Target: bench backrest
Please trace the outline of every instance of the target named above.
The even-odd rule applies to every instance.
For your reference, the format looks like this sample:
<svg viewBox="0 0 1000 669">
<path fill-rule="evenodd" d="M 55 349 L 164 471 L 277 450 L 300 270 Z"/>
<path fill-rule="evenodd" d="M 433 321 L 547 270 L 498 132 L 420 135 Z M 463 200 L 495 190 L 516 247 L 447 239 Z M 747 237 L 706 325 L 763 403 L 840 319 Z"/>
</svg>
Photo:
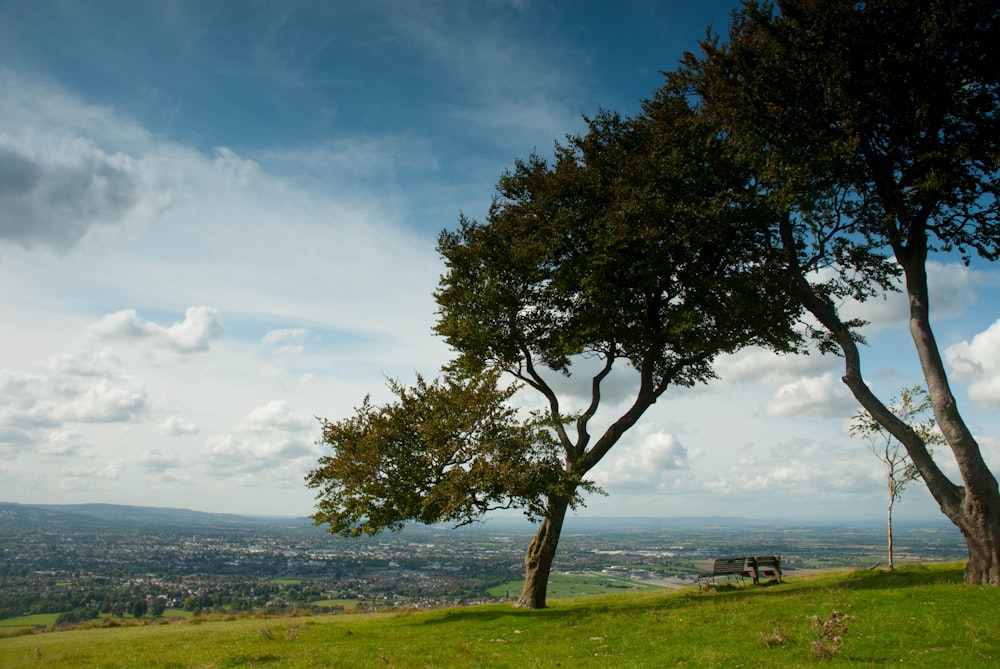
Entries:
<svg viewBox="0 0 1000 669">
<path fill-rule="evenodd" d="M 725 558 L 715 559 L 712 572 L 717 575 L 734 574 L 742 574 L 746 569 L 746 558 Z"/>
</svg>

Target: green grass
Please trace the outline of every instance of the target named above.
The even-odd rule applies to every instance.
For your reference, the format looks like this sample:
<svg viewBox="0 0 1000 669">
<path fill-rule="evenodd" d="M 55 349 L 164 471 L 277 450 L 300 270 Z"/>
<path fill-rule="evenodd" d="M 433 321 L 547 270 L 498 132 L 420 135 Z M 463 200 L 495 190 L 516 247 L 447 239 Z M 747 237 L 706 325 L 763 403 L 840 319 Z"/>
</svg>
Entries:
<svg viewBox="0 0 1000 669">
<path fill-rule="evenodd" d="M 44 614 L 36 614 L 16 617 L 12 618 L 0 619 L 0 631 L 19 628 L 32 628 L 38 626 L 46 626 L 54 624 L 59 614 L 57 613 L 46 613 Z"/>
<path fill-rule="evenodd" d="M 0 619 L 0 635 L 16 630 L 23 630 L 54 625 L 60 613 L 46 613 L 21 616 L 12 618 Z M 169 621 L 185 620 L 193 617 L 193 613 L 182 609 L 166 609 L 161 616 Z M 135 623 L 135 619 L 130 613 L 117 620 L 123 624 L 130 624 Z M 97 619 L 101 622 L 114 618 L 111 614 L 103 614 Z M 150 623 L 158 621 L 149 618 Z"/>
<path fill-rule="evenodd" d="M 550 576 L 547 593 L 549 599 L 558 599 L 575 597 L 622 593 L 628 591 L 637 592 L 661 589 L 660 586 L 636 581 L 626 578 L 599 573 L 573 574 L 554 573 Z M 524 580 L 519 580 L 505 583 L 489 588 L 488 592 L 495 597 L 505 597 L 508 593 L 513 597 L 519 595 L 523 587 Z"/>
<path fill-rule="evenodd" d="M 963 585 L 961 565 L 910 566 L 893 573 L 866 571 L 790 577 L 786 584 L 757 587 L 720 587 L 718 591 L 668 590 L 556 600 L 544 611 L 520 611 L 506 604 L 429 611 L 306 617 L 233 619 L 229 621 L 156 624 L 109 629 L 95 628 L 0 638 L 0 667 L 199 667 L 206 669 L 237 667 L 303 668 L 308 667 L 512 667 L 799 667 L 839 665 L 855 667 L 989 667 L 1000 663 L 1000 632 L 995 623 L 1000 601 L 1000 588 Z M 811 648 L 818 635 L 811 616 L 824 620 L 836 609 L 854 618 L 838 652 L 821 656 Z"/>
<path fill-rule="evenodd" d="M 312 602 L 310 604 L 320 607 L 326 607 L 330 608 L 339 606 L 346 610 L 352 610 L 366 602 L 356 599 L 325 599 Z"/>
</svg>

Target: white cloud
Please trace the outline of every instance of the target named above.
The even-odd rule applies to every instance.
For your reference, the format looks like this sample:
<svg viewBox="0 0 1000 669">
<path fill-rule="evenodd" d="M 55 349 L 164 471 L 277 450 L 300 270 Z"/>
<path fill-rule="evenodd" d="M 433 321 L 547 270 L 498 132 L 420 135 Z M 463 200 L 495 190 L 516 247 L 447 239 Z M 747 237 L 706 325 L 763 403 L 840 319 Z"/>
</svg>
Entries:
<svg viewBox="0 0 1000 669">
<path fill-rule="evenodd" d="M 850 417 L 857 410 L 855 401 L 840 379 L 829 373 L 821 376 L 804 378 L 784 384 L 779 388 L 765 408 L 765 415 L 773 417 L 798 417 L 811 415 L 826 418 L 841 418 Z"/>
<path fill-rule="evenodd" d="M 982 408 L 991 409 L 1000 408 L 1000 320 L 996 320 L 989 328 L 973 337 L 971 341 L 962 341 L 944 350 L 944 356 L 955 378 L 969 382 L 969 397 Z"/>
<path fill-rule="evenodd" d="M 275 119 L 267 100 L 245 106 L 230 123 L 203 113 L 223 108 L 226 95 L 194 102 L 169 85 L 169 68 L 142 75 L 144 86 L 126 97 L 104 98 L 86 82 L 66 80 L 81 94 L 31 76 L 0 72 L 0 282 L 11 288 L 0 297 L 0 454 L 0 488 L 24 500 L 143 502 L 158 484 L 157 503 L 216 510 L 303 513 L 313 497 L 301 478 L 318 456 L 316 415 L 346 415 L 366 392 L 380 393 L 384 380 L 437 369 L 450 353 L 431 333 L 436 308 L 431 296 L 442 270 L 433 239 L 441 227 L 454 226 L 460 209 L 474 217 L 485 214 L 496 178 L 511 159 L 582 127 L 581 112 L 637 105 L 637 94 L 607 91 L 598 73 L 579 66 L 598 51 L 562 39 L 525 46 L 524 17 L 451 11 L 426 4 L 400 12 L 397 3 L 377 3 L 363 39 L 386 35 L 413 57 L 411 67 L 430 75 L 397 105 L 395 81 L 366 78 L 374 69 L 318 73 L 313 56 L 328 52 L 330 31 L 302 33 L 312 52 L 301 52 L 301 41 L 236 35 L 260 57 L 225 79 L 283 84 L 255 88 L 281 92 L 282 107 L 295 110 L 294 94 L 308 88 L 310 115 L 288 136 L 277 123 L 275 133 L 242 134 Z M 631 499 L 638 514 L 669 513 L 669 502 L 688 505 L 693 516 L 717 511 L 717 495 L 702 495 L 707 479 L 764 509 L 769 485 L 799 492 L 785 502 L 816 498 L 810 486 L 829 464 L 834 489 L 850 482 L 834 449 L 796 447 L 778 455 L 760 446 L 801 432 L 838 433 L 841 424 L 761 418 L 762 389 L 736 380 L 759 381 L 770 390 L 832 371 L 838 360 L 749 354 L 719 363 L 724 379 L 693 392 L 674 388 L 648 412 L 659 424 L 643 422 L 601 463 L 616 486 L 608 500 L 616 511 Z M 968 303 L 961 268 L 948 265 L 932 286 L 935 316 Z M 634 373 L 626 369 L 609 380 L 595 428 L 634 394 Z M 582 373 L 559 386 L 570 404 L 587 403 L 590 379 Z M 905 303 L 868 303 L 877 324 L 903 322 Z M 57 466 L 82 460 L 68 475 L 73 494 L 56 495 Z M 198 31 L 180 30 L 188 53 L 208 55 Z M 185 28 L 215 20 L 182 9 Z M 125 109 L 157 124 L 153 133 L 131 121 Z M 356 109 L 372 109 L 361 127 L 350 125 Z M 213 305 L 212 309 L 179 316 L 190 305 Z M 234 63 L 207 59 L 216 74 Z M 528 4 L 532 24 L 541 25 L 539 7 Z M 83 340 L 79 335 L 87 323 L 105 314 Z M 110 50 L 88 50 L 96 66 Z M 170 138 L 174 132 L 199 144 L 183 146 Z M 196 357 L 200 364 L 157 365 Z M 349 99 L 363 90 L 380 98 Z M 157 68 L 178 65 L 158 58 Z"/>
<path fill-rule="evenodd" d="M 790 437 L 766 447 L 745 444 L 735 456 L 715 462 L 714 472 L 708 477 L 704 485 L 712 491 L 730 497 L 733 503 L 749 501 L 759 506 L 761 500 L 784 500 L 808 499 L 810 506 L 819 500 L 833 498 L 845 500 L 854 495 L 859 499 L 878 493 L 884 479 L 878 460 L 868 452 L 861 440 L 846 438 L 834 442 L 810 437 Z M 795 515 L 795 510 L 776 506 L 769 508 L 760 508 L 757 513 L 762 516 Z"/>
<path fill-rule="evenodd" d="M 171 436 L 190 434 L 197 434 L 200 430 L 198 426 L 194 423 L 176 416 L 170 416 L 160 425 L 160 433 L 164 435 Z"/>
<path fill-rule="evenodd" d="M 293 328 L 291 329 L 277 329 L 268 331 L 263 337 L 262 342 L 266 344 L 275 344 L 287 342 L 297 342 L 306 339 L 311 332 L 305 328 Z"/>
<path fill-rule="evenodd" d="M 141 459 L 141 464 L 143 468 L 158 473 L 163 474 L 178 467 L 179 463 L 178 459 L 172 454 L 166 454 L 156 449 L 150 449 L 144 453 Z"/>
<path fill-rule="evenodd" d="M 267 332 L 261 342 L 267 345 L 275 346 L 275 350 L 279 353 L 287 355 L 300 355 L 305 349 L 303 342 L 310 336 L 310 330 L 303 328 L 295 328 L 293 329 L 277 329 Z"/>
<path fill-rule="evenodd" d="M 314 419 L 293 412 L 286 402 L 276 400 L 254 409 L 247 415 L 242 424 L 245 429 L 257 431 L 279 428 L 286 431 L 299 432 L 315 427 L 317 423 Z"/>
<path fill-rule="evenodd" d="M 751 346 L 733 354 L 719 356 L 715 365 L 716 371 L 722 382 L 742 383 L 751 381 L 771 387 L 777 387 L 799 379 L 805 376 L 815 376 L 842 366 L 842 359 L 832 355 L 822 355 L 816 352 L 798 355 L 788 354 L 780 355 L 766 349 Z"/>
<path fill-rule="evenodd" d="M 653 431 L 637 426 L 638 435 L 636 443 L 619 443 L 593 471 L 594 480 L 613 495 L 617 488 L 634 495 L 639 490 L 654 489 L 661 485 L 665 479 L 678 470 L 688 469 L 690 454 L 675 436 L 661 431 Z"/>
<path fill-rule="evenodd" d="M 766 466 L 758 466 L 749 471 L 734 471 L 708 484 L 710 488 L 722 494 L 737 497 L 764 497 L 781 498 L 785 492 L 789 497 L 808 494 L 820 497 L 832 494 L 871 494 L 877 491 L 881 480 L 874 458 L 870 463 L 829 459 L 822 463 L 791 459 L 782 464 L 770 463 Z M 781 508 L 761 508 L 760 515 L 776 516 L 788 511 Z"/>
<path fill-rule="evenodd" d="M 124 467 L 124 462 L 121 460 L 112 460 L 102 467 L 78 467 L 66 469 L 61 472 L 63 479 L 63 485 L 72 483 L 66 479 L 81 479 L 85 480 L 100 479 L 111 481 L 118 479 Z"/>
<path fill-rule="evenodd" d="M 218 339 L 224 330 L 219 312 L 215 309 L 202 306 L 186 308 L 184 320 L 166 327 L 140 318 L 134 309 L 122 310 L 106 315 L 90 327 L 90 332 L 97 337 L 130 340 L 150 340 L 154 345 L 179 354 L 186 354 L 208 351 L 212 341 Z"/>
<path fill-rule="evenodd" d="M 55 391 L 59 390 L 65 393 L 65 388 L 55 388 L 48 377 L 37 373 L 0 369 L 0 424 L 15 428 L 54 427 L 60 423 L 53 415 L 55 396 Z"/>
<path fill-rule="evenodd" d="M 98 351 L 87 351 L 57 354 L 49 358 L 45 364 L 46 371 L 54 375 L 66 375 L 94 377 L 117 373 L 123 367 L 123 361 L 114 351 L 105 348 Z"/>
<path fill-rule="evenodd" d="M 976 272 L 961 263 L 945 263 L 930 261 L 926 264 L 931 316 L 936 321 L 956 316 L 976 300 L 975 286 L 979 278 Z M 863 303 L 849 302 L 842 309 L 845 319 L 859 318 L 870 323 L 865 329 L 866 333 L 873 334 L 887 328 L 905 324 L 909 317 L 908 299 L 903 291 L 887 293 L 884 299 L 878 297 L 870 299 Z M 902 280 L 896 282 L 901 289 Z"/>
<path fill-rule="evenodd" d="M 42 453 L 50 455 L 69 457 L 77 457 L 85 453 L 88 449 L 85 437 L 81 432 L 74 430 L 65 430 L 47 434 L 39 448 Z"/>
<path fill-rule="evenodd" d="M 28 430 L 36 439 L 44 439 L 37 430 L 58 427 L 67 422 L 94 423 L 110 423 L 132 421 L 144 418 L 149 409 L 147 392 L 135 378 L 121 371 L 122 361 L 112 352 L 104 350 L 96 352 L 84 352 L 56 355 L 36 367 L 39 371 L 28 371 L 0 369 L 0 425 Z"/>
<path fill-rule="evenodd" d="M 79 392 L 72 400 L 56 408 L 55 416 L 62 420 L 84 422 L 126 422 L 142 416 L 147 412 L 147 396 L 145 391 L 135 386 L 133 380 L 127 377 L 115 380 L 102 379 Z"/>
<path fill-rule="evenodd" d="M 212 467 L 220 475 L 230 476 L 249 472 L 273 469 L 277 463 L 299 461 L 304 475 L 304 460 L 313 461 L 318 452 L 314 444 L 318 430 L 318 423 L 315 419 L 293 412 L 285 401 L 272 401 L 267 404 L 253 409 L 232 431 L 214 436 L 207 441 L 206 450 Z"/>
</svg>

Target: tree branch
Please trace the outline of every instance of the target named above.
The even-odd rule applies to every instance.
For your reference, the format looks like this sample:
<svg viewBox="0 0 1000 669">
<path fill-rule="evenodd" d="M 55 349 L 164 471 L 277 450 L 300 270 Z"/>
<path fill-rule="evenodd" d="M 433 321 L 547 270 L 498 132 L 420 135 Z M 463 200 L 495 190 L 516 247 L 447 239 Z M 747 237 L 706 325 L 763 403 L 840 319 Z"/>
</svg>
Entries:
<svg viewBox="0 0 1000 669">
<path fill-rule="evenodd" d="M 790 216 L 787 211 L 779 222 L 786 258 L 786 265 L 799 299 L 803 305 L 835 338 L 844 356 L 845 364 L 845 373 L 842 379 L 862 406 L 902 444 L 944 513 L 950 518 L 956 518 L 960 512 L 963 490 L 950 481 L 934 460 L 923 441 L 912 428 L 893 414 L 874 394 L 864 381 L 861 371 L 860 354 L 850 328 L 840 319 L 834 307 L 815 293 L 799 265 Z"/>
</svg>

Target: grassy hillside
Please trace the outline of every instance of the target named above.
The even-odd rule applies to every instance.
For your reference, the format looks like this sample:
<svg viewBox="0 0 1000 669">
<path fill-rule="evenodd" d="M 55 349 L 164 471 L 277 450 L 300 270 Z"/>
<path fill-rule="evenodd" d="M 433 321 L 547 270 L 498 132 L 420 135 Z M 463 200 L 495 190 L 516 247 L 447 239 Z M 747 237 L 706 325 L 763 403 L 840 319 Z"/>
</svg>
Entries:
<svg viewBox="0 0 1000 669">
<path fill-rule="evenodd" d="M 0 638 L 0 667 L 197 667 L 206 668 L 247 667 L 514 667 L 793 667 L 831 665 L 983 668 L 1000 664 L 1000 636 L 996 613 L 1000 608 L 1000 588 L 971 587 L 961 584 L 961 565 L 911 566 L 895 572 L 858 572 L 792 577 L 783 585 L 720 588 L 716 591 L 658 591 L 552 601 L 547 611 L 518 611 L 505 604 L 433 611 L 288 618 L 260 618 L 84 629 Z"/>
</svg>

